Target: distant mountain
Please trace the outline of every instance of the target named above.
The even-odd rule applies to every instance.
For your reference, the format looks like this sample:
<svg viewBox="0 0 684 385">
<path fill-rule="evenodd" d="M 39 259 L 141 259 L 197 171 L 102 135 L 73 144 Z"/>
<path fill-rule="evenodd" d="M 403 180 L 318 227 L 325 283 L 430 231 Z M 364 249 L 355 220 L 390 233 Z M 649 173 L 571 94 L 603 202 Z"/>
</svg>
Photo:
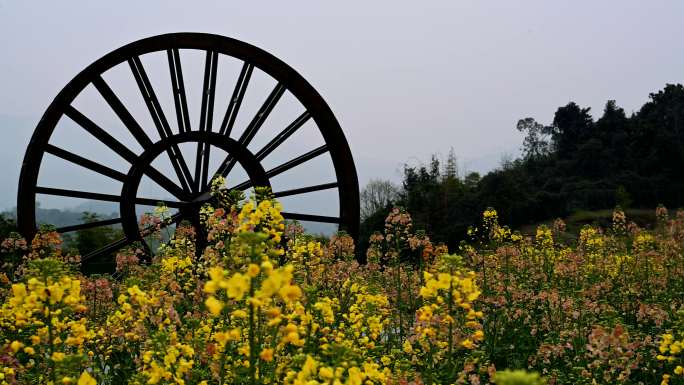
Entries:
<svg viewBox="0 0 684 385">
<path fill-rule="evenodd" d="M 77 205 L 72 209 L 67 209 L 71 211 L 82 212 L 86 211 L 103 215 L 118 216 L 119 208 L 119 204 L 111 202 L 91 201 L 87 201 L 81 203 Z"/>
<path fill-rule="evenodd" d="M 325 223 L 309 222 L 300 222 L 306 232 L 310 234 L 330 236 L 335 233 L 338 229 L 338 225 L 334 224 Z"/>
<path fill-rule="evenodd" d="M 68 209 L 64 210 L 51 208 L 46 209 L 40 207 L 36 209 L 36 219 L 39 224 L 50 224 L 59 227 L 79 224 L 83 222 L 82 217 L 85 211 L 96 213 L 103 219 L 117 218 L 119 214 L 115 211 L 102 211 L 90 210 L 85 207 L 82 211 L 80 208 Z M 4 216 L 16 219 L 16 207 L 10 211 L 3 213 Z"/>
</svg>

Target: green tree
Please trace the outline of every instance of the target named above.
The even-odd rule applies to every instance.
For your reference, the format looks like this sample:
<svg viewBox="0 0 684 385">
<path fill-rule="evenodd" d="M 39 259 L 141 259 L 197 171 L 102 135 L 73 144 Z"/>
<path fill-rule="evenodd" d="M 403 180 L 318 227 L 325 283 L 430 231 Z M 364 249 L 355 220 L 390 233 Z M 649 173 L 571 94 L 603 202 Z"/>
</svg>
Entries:
<svg viewBox="0 0 684 385">
<path fill-rule="evenodd" d="M 546 126 L 537 122 L 534 118 L 528 117 L 529 118 L 520 119 L 517 124 L 517 130 L 525 134 L 522 151 L 523 149 L 524 158 L 530 160 L 535 160 L 548 155 L 551 151 L 550 136 L 554 127 Z"/>
<path fill-rule="evenodd" d="M 11 216 L 6 213 L 0 213 L 0 241 L 5 239 L 12 233 L 18 231 L 17 227 L 16 222 Z"/>
<path fill-rule="evenodd" d="M 101 226 L 76 231 L 69 245 L 77 250 L 83 256 L 90 252 L 97 250 L 123 237 L 122 230 L 111 226 Z M 88 264 L 91 273 L 100 272 L 112 272 L 115 262 L 115 254 L 111 253 L 102 256 Z M 90 212 L 83 212 L 81 219 L 83 223 L 90 223 L 98 221 L 103 219 L 98 214 Z"/>
</svg>

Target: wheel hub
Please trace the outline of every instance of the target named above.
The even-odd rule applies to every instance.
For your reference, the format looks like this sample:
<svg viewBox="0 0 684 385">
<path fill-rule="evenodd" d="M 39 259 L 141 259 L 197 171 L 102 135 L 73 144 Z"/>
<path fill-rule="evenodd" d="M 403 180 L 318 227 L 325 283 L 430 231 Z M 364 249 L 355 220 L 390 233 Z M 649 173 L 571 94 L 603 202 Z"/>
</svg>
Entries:
<svg viewBox="0 0 684 385">
<path fill-rule="evenodd" d="M 148 168 L 155 159 L 169 149 L 181 143 L 189 143 L 208 144 L 219 148 L 231 155 L 245 170 L 249 177 L 249 187 L 259 186 L 271 188 L 270 183 L 265 171 L 254 155 L 235 141 L 221 134 L 212 132 L 191 131 L 172 136 L 156 143 L 141 154 L 136 163 L 132 165 L 128 173 L 127 178 L 122 188 L 122 201 L 120 205 L 122 216 L 122 224 L 125 235 L 129 239 L 143 241 L 143 235 L 138 225 L 136 206 L 136 197 L 142 177 L 148 172 Z M 201 192 L 188 196 L 186 200 L 178 201 L 176 207 L 179 211 L 172 220 L 176 223 L 186 220 L 191 222 L 195 226 L 197 231 L 202 232 L 199 223 L 199 213 L 202 206 L 207 203 L 211 203 L 213 198 L 209 189 L 210 182 Z"/>
</svg>

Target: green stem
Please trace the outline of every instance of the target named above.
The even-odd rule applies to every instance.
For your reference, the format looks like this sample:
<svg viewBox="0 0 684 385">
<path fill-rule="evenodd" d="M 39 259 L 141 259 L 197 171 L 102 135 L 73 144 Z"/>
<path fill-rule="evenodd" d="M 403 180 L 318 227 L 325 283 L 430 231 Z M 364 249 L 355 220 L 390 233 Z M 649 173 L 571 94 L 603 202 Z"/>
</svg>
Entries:
<svg viewBox="0 0 684 385">
<path fill-rule="evenodd" d="M 452 361 L 453 345 L 453 318 L 449 323 L 448 349 L 449 355 L 448 361 Z M 448 300 L 448 316 L 452 318 L 452 313 L 453 291 L 453 280 L 451 280 L 450 283 L 449 291 L 447 296 Z M 450 273 L 453 278 L 453 269 L 450 269 Z"/>
<path fill-rule="evenodd" d="M 249 318 L 249 344 L 250 350 L 249 354 L 250 372 L 250 382 L 252 385 L 256 384 L 256 346 L 255 339 L 256 335 L 255 324 L 255 305 L 252 303 L 250 303 Z M 250 290 L 249 292 L 250 298 L 253 298 L 255 291 L 255 280 L 251 278 L 250 283 Z M 252 246 L 252 259 L 255 259 L 256 252 Z"/>
<path fill-rule="evenodd" d="M 397 295 L 397 308 L 399 323 L 399 334 L 400 340 L 399 342 L 403 341 L 403 324 L 402 307 L 402 303 L 401 278 L 401 270 L 399 264 L 396 267 L 397 275 L 396 273 Z"/>
<path fill-rule="evenodd" d="M 53 326 L 51 321 L 51 317 L 52 313 L 49 304 L 49 298 L 46 305 L 47 308 L 46 321 L 48 329 L 48 351 L 49 355 L 48 356 L 50 372 L 50 377 L 52 382 L 56 384 L 56 367 L 55 362 L 52 358 L 54 351 L 53 340 Z M 47 278 L 46 277 L 44 281 L 47 288 L 48 284 Z M 49 292 L 47 296 L 49 297 Z"/>
</svg>

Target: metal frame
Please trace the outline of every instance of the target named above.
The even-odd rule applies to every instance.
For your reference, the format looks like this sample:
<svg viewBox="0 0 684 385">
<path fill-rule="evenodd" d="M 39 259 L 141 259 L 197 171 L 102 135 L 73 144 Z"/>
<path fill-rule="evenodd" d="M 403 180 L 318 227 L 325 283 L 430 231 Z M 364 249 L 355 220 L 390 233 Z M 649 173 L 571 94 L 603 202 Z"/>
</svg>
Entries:
<svg viewBox="0 0 684 385">
<path fill-rule="evenodd" d="M 339 217 L 333 217 L 285 212 L 284 218 L 337 224 L 356 239 L 359 229 L 359 199 L 358 180 L 351 152 L 341 128 L 332 111 L 317 91 L 296 71 L 274 56 L 252 45 L 224 36 L 199 33 L 173 33 L 146 38 L 114 50 L 86 68 L 64 87 L 47 109 L 36 128 L 25 155 L 20 177 L 17 202 L 18 228 L 28 240 L 36 234 L 35 204 L 37 194 L 45 194 L 115 202 L 120 204 L 121 217 L 59 228 L 60 233 L 121 223 L 125 237 L 99 250 L 91 251 L 83 257 L 84 261 L 116 250 L 142 238 L 135 213 L 135 204 L 155 205 L 160 201 L 136 196 L 140 180 L 145 175 L 178 199 L 160 202 L 180 210 L 173 219 L 176 223 L 186 218 L 197 224 L 197 208 L 208 199 L 210 146 L 216 146 L 229 153 L 213 176 L 227 175 L 238 162 L 247 172 L 250 179 L 233 187 L 243 190 L 252 186 L 270 186 L 269 179 L 327 152 L 332 160 L 337 181 L 276 192 L 276 198 L 335 188 L 339 189 Z M 121 195 L 114 195 L 37 186 L 39 171 L 45 152 L 123 183 Z M 131 164 L 126 174 L 48 143 L 58 121 L 65 115 Z M 137 155 L 71 105 L 74 99 L 91 83 L 145 151 Z M 154 143 L 102 77 L 104 72 L 123 62 L 129 65 L 161 140 Z M 166 50 L 173 90 L 175 111 L 179 130 L 174 132 L 166 118 L 140 59 L 142 55 Z M 200 121 L 197 130 L 193 130 L 190 122 L 179 49 L 192 49 L 206 52 Z M 260 162 L 310 119 L 314 120 L 326 144 L 265 171 Z M 304 107 L 305 111 L 255 154 L 246 149 L 285 91 L 289 91 Z M 254 68 L 258 68 L 276 80 L 276 85 L 238 139 L 230 137 Z M 243 64 L 219 130 L 212 129 L 218 61 L 218 55 L 227 55 L 241 60 Z M 151 166 L 153 159 L 164 152 L 168 154 L 180 186 Z M 193 175 L 177 145 L 187 142 L 197 142 L 196 167 Z"/>
</svg>

